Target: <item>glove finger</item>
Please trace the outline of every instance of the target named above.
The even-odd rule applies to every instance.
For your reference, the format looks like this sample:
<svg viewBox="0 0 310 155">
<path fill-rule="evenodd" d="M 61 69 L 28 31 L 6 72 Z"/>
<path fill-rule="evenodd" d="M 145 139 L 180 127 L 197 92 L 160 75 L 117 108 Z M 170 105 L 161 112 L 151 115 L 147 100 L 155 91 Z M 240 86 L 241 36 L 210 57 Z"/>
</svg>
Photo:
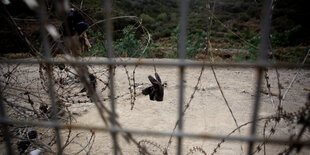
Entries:
<svg viewBox="0 0 310 155">
<path fill-rule="evenodd" d="M 155 73 L 155 76 L 157 80 L 160 84 L 162 83 L 161 79 L 158 73 Z"/>
<path fill-rule="evenodd" d="M 149 74 L 148 78 L 153 85 L 161 85 L 160 82 L 159 82 L 150 75 Z"/>
</svg>

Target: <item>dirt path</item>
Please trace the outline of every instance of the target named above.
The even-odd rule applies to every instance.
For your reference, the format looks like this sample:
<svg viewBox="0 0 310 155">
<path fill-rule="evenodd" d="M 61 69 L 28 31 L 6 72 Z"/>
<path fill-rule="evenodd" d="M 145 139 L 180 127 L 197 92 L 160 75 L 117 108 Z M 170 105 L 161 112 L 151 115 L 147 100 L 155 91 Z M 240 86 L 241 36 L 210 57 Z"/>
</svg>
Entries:
<svg viewBox="0 0 310 155">
<path fill-rule="evenodd" d="M 156 67 L 157 71 L 161 77 L 163 82 L 167 82 L 167 85 L 163 102 L 150 101 L 148 96 L 140 95 L 142 89 L 150 85 L 147 76 L 154 75 L 154 71 L 153 67 L 145 67 L 139 66 L 136 71 L 136 83 L 141 84 L 137 89 L 138 95 L 136 99 L 134 109 L 131 110 L 128 81 L 124 67 L 120 66 L 116 68 L 115 81 L 116 95 L 126 95 L 116 100 L 116 104 L 118 119 L 124 128 L 133 129 L 161 131 L 171 132 L 177 119 L 178 100 L 179 86 L 178 69 L 171 67 Z M 184 117 L 184 131 L 191 133 L 199 133 L 203 132 L 211 134 L 222 135 L 227 135 L 236 128 L 235 124 L 219 90 L 212 72 L 210 68 L 206 68 L 203 73 L 198 89 Z M 252 112 L 252 108 L 254 101 L 256 74 L 256 69 L 226 68 L 215 68 L 218 79 L 239 126 L 251 120 Z M 310 86 L 310 70 L 306 71 L 301 71 L 283 103 L 285 109 L 289 111 L 295 111 L 306 102 L 307 91 L 303 89 Z M 96 132 L 91 154 L 112 154 L 112 143 L 110 134 L 102 132 Z M 183 154 L 188 153 L 191 148 L 195 146 L 199 146 L 205 150 L 207 154 L 211 154 L 221 140 L 184 139 L 183 144 Z M 184 82 L 185 86 L 185 103 L 188 103 L 200 73 L 200 68 L 187 68 L 185 73 L 186 77 Z M 95 126 L 104 126 L 103 122 L 100 118 L 97 109 L 92 105 L 84 115 L 75 118 L 79 124 Z M 233 155 L 238 154 L 245 154 L 246 150 L 247 144 L 243 143 L 231 142 L 224 142 L 217 151 L 217 154 Z M 86 131 L 74 131 L 74 133 L 82 133 L 83 136 L 77 137 L 72 145 L 66 148 L 65 152 L 69 154 L 76 152 L 81 149 L 80 144 L 84 144 L 89 140 L 90 132 Z M 275 113 L 275 109 L 267 95 L 262 94 L 261 97 L 260 117 L 268 116 Z M 280 70 L 280 79 L 283 86 L 282 93 L 285 91 L 297 70 Z M 144 136 L 134 135 L 134 138 L 139 141 L 144 139 L 158 144 L 163 147 L 167 146 L 169 137 L 164 137 Z M 138 149 L 134 144 L 125 142 L 123 138 L 119 136 L 118 139 L 124 154 L 138 154 Z M 286 122 L 282 122 L 277 126 L 275 134 L 271 137 L 289 137 L 288 128 Z M 269 70 L 272 93 L 277 94 L 278 91 L 275 70 Z M 267 154 L 277 154 L 286 147 L 275 145 L 267 145 L 266 150 Z M 172 144 L 168 150 L 169 154 L 176 154 L 176 139 L 172 139 Z M 250 125 L 241 128 L 241 135 L 248 136 Z M 260 122 L 257 133 L 261 136 L 264 122 Z M 127 67 L 127 69 L 132 76 L 133 67 Z M 309 150 L 304 149 L 301 154 L 310 154 Z M 274 103 L 278 103 L 277 97 L 273 96 Z M 107 95 L 107 90 L 101 94 L 103 97 Z M 158 153 L 155 147 L 151 147 L 153 151 Z M 109 106 L 109 101 L 105 101 L 106 106 Z M 242 153 L 240 146 L 242 143 L 243 151 Z M 240 135 L 236 131 L 233 135 Z M 262 151 L 257 154 L 264 154 Z M 268 129 L 267 133 L 271 132 Z M 82 151 L 81 154 L 86 153 Z"/>
</svg>

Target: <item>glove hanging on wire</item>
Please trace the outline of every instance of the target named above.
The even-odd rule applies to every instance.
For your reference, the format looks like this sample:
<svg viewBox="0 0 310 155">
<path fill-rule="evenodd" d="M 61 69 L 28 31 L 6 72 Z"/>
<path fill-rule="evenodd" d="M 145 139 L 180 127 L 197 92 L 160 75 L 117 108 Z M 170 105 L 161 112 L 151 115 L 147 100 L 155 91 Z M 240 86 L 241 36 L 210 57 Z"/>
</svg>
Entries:
<svg viewBox="0 0 310 155">
<path fill-rule="evenodd" d="M 156 79 L 150 75 L 149 74 L 148 78 L 152 84 L 153 85 L 142 90 L 142 94 L 147 95 L 149 95 L 150 100 L 163 101 L 164 93 L 164 88 L 162 84 L 161 80 L 158 74 L 156 72 L 155 75 Z"/>
</svg>

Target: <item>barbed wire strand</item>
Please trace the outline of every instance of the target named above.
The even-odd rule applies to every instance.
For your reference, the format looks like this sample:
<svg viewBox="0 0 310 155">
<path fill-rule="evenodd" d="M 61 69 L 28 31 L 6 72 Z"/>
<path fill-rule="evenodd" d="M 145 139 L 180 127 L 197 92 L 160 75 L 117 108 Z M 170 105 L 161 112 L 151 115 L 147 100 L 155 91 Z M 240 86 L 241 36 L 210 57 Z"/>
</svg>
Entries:
<svg viewBox="0 0 310 155">
<path fill-rule="evenodd" d="M 216 81 L 218 87 L 220 91 L 226 105 L 232 117 L 237 128 L 238 128 L 239 125 L 238 124 L 236 117 L 235 117 L 233 112 L 225 96 L 223 91 L 216 74 L 214 67 L 211 64 L 211 69 L 214 77 Z M 216 19 L 215 15 L 214 17 L 214 13 L 216 2 L 215 0 L 212 9 L 212 11 L 211 11 L 208 9 L 210 15 L 211 15 L 210 19 L 210 23 L 208 32 L 207 43 L 208 43 L 206 48 L 207 52 L 208 54 L 209 48 L 212 48 L 212 44 L 210 40 L 211 36 L 211 30 L 214 18 Z M 213 56 L 211 53 L 211 62 L 214 62 Z M 241 144 L 240 149 L 241 149 L 241 153 L 243 152 L 243 148 Z M 238 129 L 239 134 L 241 135 L 241 131 Z"/>
</svg>

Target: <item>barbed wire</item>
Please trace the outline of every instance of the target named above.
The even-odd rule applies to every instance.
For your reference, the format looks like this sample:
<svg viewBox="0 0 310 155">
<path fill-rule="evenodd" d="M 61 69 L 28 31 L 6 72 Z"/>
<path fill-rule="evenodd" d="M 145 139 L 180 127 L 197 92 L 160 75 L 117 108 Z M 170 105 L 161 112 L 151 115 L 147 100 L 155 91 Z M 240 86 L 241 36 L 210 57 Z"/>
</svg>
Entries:
<svg viewBox="0 0 310 155">
<path fill-rule="evenodd" d="M 84 66 L 76 64 L 60 66 L 42 63 L 38 65 L 34 64 L 24 65 L 26 64 L 6 65 L 0 64 L 1 99 L 7 106 L 8 117 L 18 120 L 27 120 L 31 119 L 36 120 L 51 121 L 54 116 L 58 121 L 64 122 L 70 125 L 75 121 L 73 109 L 76 104 L 84 104 L 89 103 L 96 106 L 105 125 L 110 126 L 111 122 L 110 118 L 112 114 L 111 110 L 104 105 L 103 101 L 120 98 L 130 94 L 130 99 L 131 109 L 134 108 L 136 97 L 140 95 L 137 91 L 136 70 L 139 66 L 139 62 L 151 43 L 151 36 L 147 29 L 143 27 L 142 22 L 138 21 L 138 28 L 142 28 L 143 32 L 147 34 L 147 40 L 146 44 L 143 48 L 142 53 L 132 71 L 132 75 L 129 74 L 129 69 L 123 65 L 127 77 L 129 88 L 129 92 L 111 97 L 101 97 L 100 94 L 107 90 L 107 88 L 111 89 L 109 85 L 110 82 L 108 76 L 102 78 L 108 71 L 107 67 L 101 71 L 90 65 Z M 279 91 L 278 97 L 279 101 L 278 108 L 276 114 L 271 116 L 257 119 L 264 122 L 263 133 L 264 138 L 269 139 L 277 130 L 277 126 L 282 119 L 292 124 L 302 124 L 302 128 L 297 135 L 291 135 L 292 139 L 298 142 L 308 127 L 310 115 L 309 106 L 309 102 L 297 112 L 289 113 L 282 109 L 282 102 L 288 93 L 300 71 L 297 72 L 282 97 L 281 92 L 280 76 L 276 67 L 277 82 Z M 19 125 L 10 127 L 10 131 L 13 135 L 13 142 L 16 146 L 14 147 L 28 145 L 24 152 L 29 152 L 31 148 L 43 148 L 46 152 L 56 153 L 53 147 L 56 143 L 56 135 L 54 130 L 42 128 L 34 126 L 24 126 Z M 64 143 L 61 148 L 62 153 L 70 144 L 76 144 L 81 147 L 75 154 L 83 152 L 89 155 L 94 144 L 96 136 L 95 131 L 90 131 L 90 136 L 83 132 L 77 133 L 73 133 L 70 127 L 65 132 L 65 136 Z M 170 136 L 166 148 L 153 141 L 144 139 L 139 141 L 132 137 L 131 133 L 127 132 L 121 135 L 127 140 L 131 141 L 137 146 L 141 154 L 149 154 L 150 148 L 155 148 L 163 154 L 168 154 L 168 149 L 172 142 L 172 138 L 179 121 L 177 120 Z M 212 72 L 225 103 L 234 121 L 236 128 L 227 135 L 227 138 L 237 131 L 241 134 L 241 128 L 253 123 L 249 122 L 239 125 L 229 104 L 225 96 L 213 66 L 211 65 Z M 190 106 L 201 84 L 201 80 L 205 67 L 203 66 L 200 71 L 192 93 L 191 94 L 188 102 L 183 106 L 183 116 Z M 56 111 L 53 114 L 52 105 L 46 102 L 49 98 L 51 91 L 49 88 L 48 78 L 52 80 L 55 91 L 55 97 Z M 274 101 L 272 98 L 268 70 L 266 70 L 265 79 L 269 97 L 274 106 Z M 195 146 L 190 149 L 188 154 L 199 152 L 206 155 L 206 151 L 201 146 Z M 290 153 L 295 149 L 299 150 L 301 146 L 292 144 L 286 149 L 282 153 Z M 265 141 L 257 146 L 253 154 L 260 151 L 264 148 L 264 152 L 266 152 Z M 97 82 L 97 88 L 92 87 L 92 84 L 89 78 L 90 73 L 94 75 Z M 216 153 L 226 141 L 225 137 L 213 150 L 212 155 Z M 29 137 L 29 131 L 35 131 L 41 134 L 34 140 Z M 210 34 L 206 40 L 206 49 L 205 54 L 208 54 L 208 47 L 211 47 Z M 66 56 L 65 61 L 75 61 L 82 60 L 78 57 Z M 86 143 L 78 142 L 77 138 L 82 135 L 86 139 Z M 129 18 L 138 19 L 134 16 L 113 17 L 111 20 L 123 18 Z M 105 19 L 94 23 L 91 27 L 106 21 Z M 302 64 L 304 64 L 309 54 L 309 50 Z M 86 88 L 86 92 L 79 92 L 81 88 Z M 121 124 L 116 120 L 117 127 L 121 128 Z M 210 15 L 216 20 L 213 11 Z M 269 127 L 270 135 L 265 134 Z M 153 72 L 157 72 L 155 64 Z M 244 42 L 249 45 L 244 39 L 240 38 Z M 36 69 L 29 70 L 30 66 Z M 119 150 L 121 150 L 120 146 L 117 146 Z M 65 54 L 69 55 L 69 51 Z M 270 125 L 272 121 L 274 124 Z"/>
<path fill-rule="evenodd" d="M 186 155 L 196 154 L 198 152 L 204 155 L 208 155 L 207 154 L 204 149 L 198 146 L 194 146 L 196 147 L 191 148 L 187 154 Z"/>
</svg>

